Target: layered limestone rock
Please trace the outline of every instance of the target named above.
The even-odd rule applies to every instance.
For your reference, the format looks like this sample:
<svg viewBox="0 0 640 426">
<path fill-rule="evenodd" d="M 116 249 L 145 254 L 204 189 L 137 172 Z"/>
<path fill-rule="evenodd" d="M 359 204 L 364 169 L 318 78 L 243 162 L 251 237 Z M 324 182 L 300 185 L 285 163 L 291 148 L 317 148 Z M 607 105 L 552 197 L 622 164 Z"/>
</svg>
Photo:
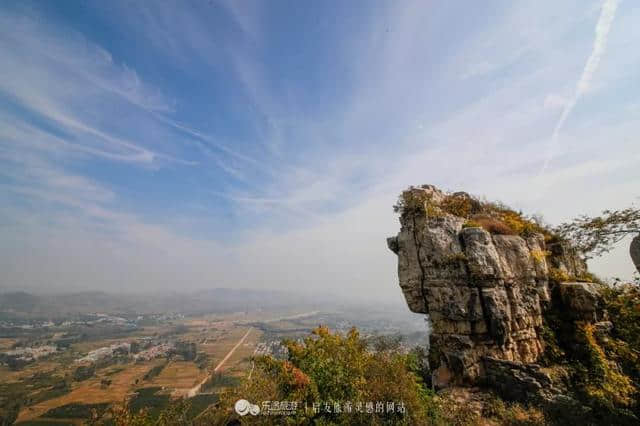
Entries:
<svg viewBox="0 0 640 426">
<path fill-rule="evenodd" d="M 446 194 L 431 185 L 419 187 L 404 192 L 399 206 L 401 229 L 397 236 L 388 239 L 388 246 L 398 257 L 399 282 L 409 307 L 414 312 L 428 314 L 431 322 L 430 354 L 434 385 L 438 387 L 485 382 L 504 376 L 504 371 L 516 371 L 515 377 L 535 370 L 535 366 L 520 369 L 513 366 L 536 363 L 545 348 L 541 335 L 544 310 L 551 300 L 549 284 L 550 275 L 555 274 L 566 278 L 583 276 L 586 272 L 586 264 L 574 250 L 561 243 L 547 243 L 543 234 L 535 230 L 513 235 L 490 233 L 469 219 L 486 213 L 486 208 L 478 201 L 463 193 Z M 563 293 L 569 307 L 576 310 L 576 317 L 596 320 L 597 299 L 583 283 L 562 283 Z M 546 383 L 539 373 L 535 378 L 541 387 Z"/>
</svg>

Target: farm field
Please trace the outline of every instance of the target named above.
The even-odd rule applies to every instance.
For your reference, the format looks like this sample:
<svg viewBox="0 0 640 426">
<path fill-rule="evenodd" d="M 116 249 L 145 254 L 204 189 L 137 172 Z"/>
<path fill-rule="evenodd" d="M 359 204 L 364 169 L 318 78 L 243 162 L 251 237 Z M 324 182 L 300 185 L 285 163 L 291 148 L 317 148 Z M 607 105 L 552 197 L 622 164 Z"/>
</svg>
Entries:
<svg viewBox="0 0 640 426">
<path fill-rule="evenodd" d="M 0 379 L 12 386 L 23 389 L 26 403 L 21 406 L 15 424 L 81 424 L 94 412 L 104 412 L 110 405 L 122 403 L 133 398 L 142 389 L 155 389 L 156 400 L 168 401 L 167 396 L 171 398 L 196 396 L 201 391 L 198 385 L 210 379 L 216 366 L 220 367 L 217 374 L 239 378 L 251 367 L 250 359 L 263 334 L 261 330 L 220 317 L 205 316 L 172 322 L 163 326 L 144 327 L 122 338 L 105 338 L 73 343 L 66 351 L 28 365 L 18 371 L 13 371 L 5 366 L 0 367 Z M 74 361 L 97 349 L 132 341 L 138 339 L 147 346 L 177 343 L 185 348 L 195 344 L 196 359 L 184 359 L 181 355 L 161 356 L 154 359 L 136 361 L 133 356 L 119 356 L 110 363 L 102 360 L 91 367 Z M 41 375 L 45 375 L 58 383 L 57 387 L 48 383 L 29 385 Z M 84 366 L 90 369 L 88 378 L 77 378 L 77 371 Z M 200 405 L 206 400 L 212 400 L 211 389 L 220 390 L 219 385 L 206 391 L 211 396 L 194 399 Z M 237 379 L 229 378 L 224 381 L 227 385 L 237 383 Z M 4 340 L 3 345 L 12 345 L 12 341 Z"/>
<path fill-rule="evenodd" d="M 160 374 L 151 381 L 149 385 L 171 389 L 172 396 L 185 396 L 188 390 L 194 386 L 207 376 L 207 371 L 199 369 L 193 362 L 181 361 L 173 361 L 168 363 L 163 369 Z"/>
<path fill-rule="evenodd" d="M 122 371 L 113 375 L 109 376 L 112 382 L 108 387 L 102 387 L 100 381 L 104 376 L 102 375 L 79 383 L 73 388 L 71 392 L 63 396 L 45 401 L 35 405 L 24 408 L 20 413 L 18 418 L 18 422 L 38 418 L 48 411 L 54 408 L 73 403 L 91 404 L 100 403 L 121 403 L 125 398 L 137 385 L 141 381 L 144 374 L 156 365 L 160 363 L 160 360 L 142 364 L 133 364 L 129 365 Z"/>
</svg>

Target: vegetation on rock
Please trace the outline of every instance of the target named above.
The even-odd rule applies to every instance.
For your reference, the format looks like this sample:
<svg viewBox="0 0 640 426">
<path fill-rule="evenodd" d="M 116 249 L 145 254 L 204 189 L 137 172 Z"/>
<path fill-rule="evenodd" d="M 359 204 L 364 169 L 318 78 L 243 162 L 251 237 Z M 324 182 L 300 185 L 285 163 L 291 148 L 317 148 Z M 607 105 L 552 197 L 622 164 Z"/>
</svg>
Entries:
<svg viewBox="0 0 640 426">
<path fill-rule="evenodd" d="M 502 203 L 483 201 L 463 192 L 445 193 L 443 197 L 434 198 L 432 194 L 419 188 L 411 187 L 402 193 L 394 207 L 394 212 L 404 215 L 409 214 L 422 214 L 431 217 L 441 217 L 450 214 L 467 220 L 462 227 L 481 227 L 493 234 L 526 236 L 535 233 L 543 234 L 546 238 L 551 239 L 556 236 L 542 224 L 540 219 L 536 217 L 529 217 L 520 212 L 515 211 Z"/>
<path fill-rule="evenodd" d="M 564 385 L 573 401 L 567 409 L 548 407 L 548 423 L 558 424 L 564 421 L 577 422 L 585 424 L 637 424 L 640 420 L 640 287 L 630 284 L 615 286 L 597 283 L 603 304 L 602 309 L 608 313 L 611 322 L 593 323 L 571 320 L 559 301 L 545 313 L 545 322 L 542 333 L 545 343 L 545 349 L 541 362 L 552 369 L 561 366 L 567 374 Z M 555 275 L 553 279 L 566 278 Z"/>
</svg>

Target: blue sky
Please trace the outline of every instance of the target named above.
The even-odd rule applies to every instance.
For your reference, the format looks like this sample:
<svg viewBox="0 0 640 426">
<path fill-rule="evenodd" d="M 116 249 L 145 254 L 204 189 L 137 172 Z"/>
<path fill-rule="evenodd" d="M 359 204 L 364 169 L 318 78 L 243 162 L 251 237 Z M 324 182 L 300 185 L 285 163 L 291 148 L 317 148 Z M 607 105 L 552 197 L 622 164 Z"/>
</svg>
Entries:
<svg viewBox="0 0 640 426">
<path fill-rule="evenodd" d="M 98 288 L 110 290 L 187 289 L 226 286 L 327 291 L 344 297 L 399 298 L 394 257 L 385 247 L 385 236 L 396 233 L 398 225 L 391 208 L 398 193 L 407 185 L 427 183 L 495 198 L 556 223 L 577 215 L 637 203 L 640 178 L 638 51 L 640 8 L 634 1 L 442 2 L 381 2 L 203 1 L 185 2 L 4 2 L 0 7 L 0 239 L 1 287 L 44 290 Z M 602 275 L 630 276 L 632 267 L 624 247 L 592 265 Z"/>
</svg>

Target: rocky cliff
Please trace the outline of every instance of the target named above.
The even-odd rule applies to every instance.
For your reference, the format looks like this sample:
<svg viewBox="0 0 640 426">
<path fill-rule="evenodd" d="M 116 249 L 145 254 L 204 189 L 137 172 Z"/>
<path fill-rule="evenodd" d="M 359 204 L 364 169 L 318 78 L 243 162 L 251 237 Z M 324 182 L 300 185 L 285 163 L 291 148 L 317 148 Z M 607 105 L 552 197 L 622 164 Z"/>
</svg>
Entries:
<svg viewBox="0 0 640 426">
<path fill-rule="evenodd" d="M 401 195 L 396 210 L 400 215 L 401 232 L 387 240 L 389 248 L 397 254 L 399 283 L 410 309 L 414 312 L 428 314 L 432 328 L 430 340 L 430 360 L 435 387 L 484 383 L 502 386 L 514 384 L 513 390 L 539 392 L 549 388 L 550 382 L 536 364 L 545 349 L 543 335 L 543 315 L 552 303 L 552 295 L 572 319 L 593 322 L 603 320 L 597 291 L 588 283 L 579 281 L 588 274 L 585 263 L 575 250 L 554 238 L 545 228 L 500 204 L 483 202 L 463 192 L 445 193 L 430 185 L 410 188 Z"/>
<path fill-rule="evenodd" d="M 640 235 L 636 236 L 635 236 L 630 245 L 630 255 L 635 266 L 637 271 L 640 273 Z"/>
</svg>

